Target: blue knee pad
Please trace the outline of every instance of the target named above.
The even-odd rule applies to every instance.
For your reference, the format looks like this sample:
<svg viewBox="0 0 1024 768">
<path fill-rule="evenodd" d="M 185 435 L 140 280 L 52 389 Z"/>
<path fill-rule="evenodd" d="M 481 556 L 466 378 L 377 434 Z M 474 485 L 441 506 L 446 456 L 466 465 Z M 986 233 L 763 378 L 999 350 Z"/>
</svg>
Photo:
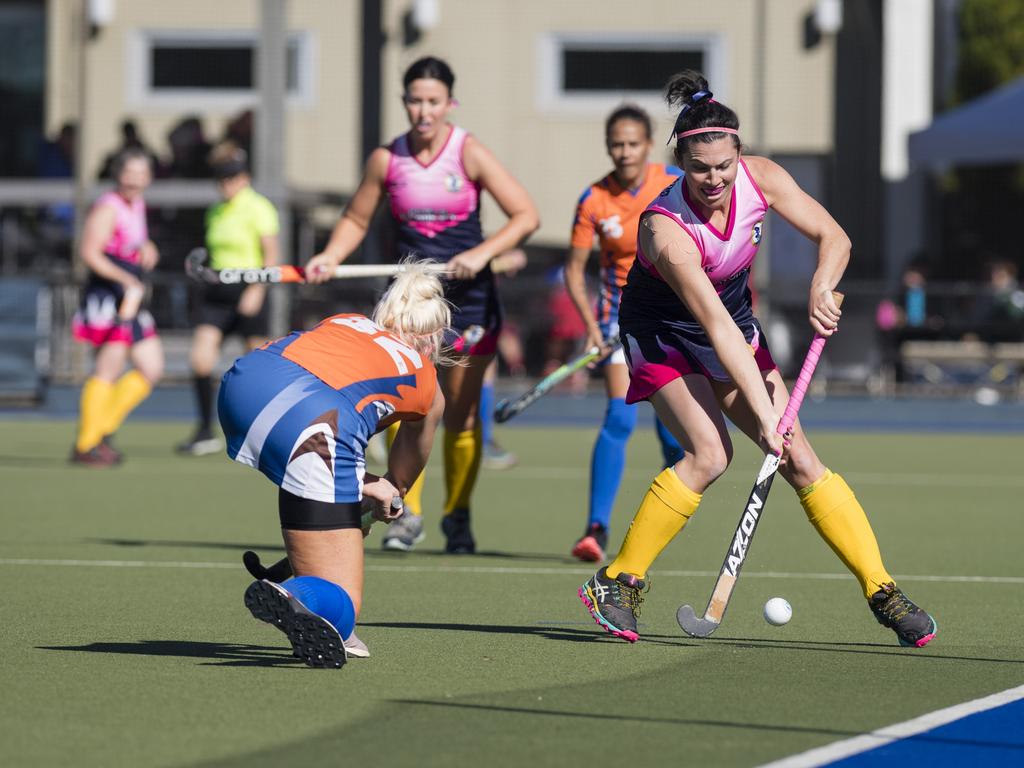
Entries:
<svg viewBox="0 0 1024 768">
<path fill-rule="evenodd" d="M 684 450 L 675 438 L 659 419 L 655 415 L 655 425 L 658 438 L 660 442 L 664 461 L 665 468 L 673 466 L 681 460 L 685 454 Z"/>
<path fill-rule="evenodd" d="M 346 639 L 352 634 L 355 624 L 355 610 L 351 599 L 345 590 L 337 584 L 315 576 L 299 576 L 287 580 L 280 585 L 298 599 L 312 612 L 329 621 L 338 631 L 342 638 Z"/>
<path fill-rule="evenodd" d="M 637 419 L 637 405 L 626 405 L 622 397 L 609 400 L 602 428 L 595 443 L 592 456 L 590 486 L 590 500 L 588 526 L 597 523 L 608 529 L 612 509 L 625 466 L 626 444 L 635 427 Z"/>
</svg>

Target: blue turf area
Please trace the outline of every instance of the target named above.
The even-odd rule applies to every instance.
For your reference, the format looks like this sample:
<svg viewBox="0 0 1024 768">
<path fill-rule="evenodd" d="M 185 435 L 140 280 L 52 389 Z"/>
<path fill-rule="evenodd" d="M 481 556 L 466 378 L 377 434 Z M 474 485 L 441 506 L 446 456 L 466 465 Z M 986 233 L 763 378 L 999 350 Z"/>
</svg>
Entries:
<svg viewBox="0 0 1024 768">
<path fill-rule="evenodd" d="M 940 766 L 1024 766 L 1024 699 L 1009 704 L 972 715 L 923 733 L 829 764 L 829 768 L 866 768 L 870 766 L 915 765 L 936 768 Z"/>
<path fill-rule="evenodd" d="M 966 399 L 906 399 L 878 400 L 865 397 L 833 397 L 817 401 L 809 397 L 802 405 L 800 419 L 808 429 L 851 431 L 1024 433 L 1024 403 L 1004 402 L 988 407 Z M 498 430 L 520 426 L 577 426 L 596 427 L 601 424 L 606 406 L 604 392 L 596 389 L 581 397 L 557 393 L 546 395 Z M 135 419 L 192 421 L 195 417 L 191 387 L 160 387 L 131 414 Z M 80 388 L 67 386 L 49 387 L 46 399 L 40 406 L 32 408 L 15 408 L 0 406 L 0 417 L 5 419 L 22 418 L 73 419 L 77 417 Z M 642 404 L 637 429 L 649 429 L 653 424 L 653 409 Z M 503 386 L 496 391 L 496 398 L 513 397 L 526 388 L 514 389 Z"/>
</svg>

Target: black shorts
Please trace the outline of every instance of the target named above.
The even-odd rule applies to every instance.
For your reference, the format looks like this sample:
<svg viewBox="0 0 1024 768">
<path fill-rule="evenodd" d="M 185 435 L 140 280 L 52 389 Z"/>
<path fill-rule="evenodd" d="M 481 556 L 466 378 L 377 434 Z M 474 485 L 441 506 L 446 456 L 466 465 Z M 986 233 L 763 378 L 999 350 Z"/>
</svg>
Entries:
<svg viewBox="0 0 1024 768">
<path fill-rule="evenodd" d="M 361 502 L 349 502 L 333 503 L 304 498 L 279 488 L 279 516 L 282 529 L 316 531 L 361 528 Z"/>
<path fill-rule="evenodd" d="M 265 300 L 259 312 L 253 316 L 244 316 L 238 312 L 237 306 L 246 285 L 215 285 L 201 287 L 194 306 L 194 325 L 210 325 L 219 329 L 224 336 L 236 334 L 245 338 L 258 337 L 266 337 L 268 333 L 268 306 L 269 302 Z"/>
</svg>

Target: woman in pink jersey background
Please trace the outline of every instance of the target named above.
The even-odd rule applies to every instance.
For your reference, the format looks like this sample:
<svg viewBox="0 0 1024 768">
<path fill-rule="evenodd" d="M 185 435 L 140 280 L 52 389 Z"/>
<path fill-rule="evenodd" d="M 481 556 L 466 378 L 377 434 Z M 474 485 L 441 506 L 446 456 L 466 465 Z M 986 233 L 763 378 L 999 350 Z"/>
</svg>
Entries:
<svg viewBox="0 0 1024 768">
<path fill-rule="evenodd" d="M 675 157 L 685 175 L 657 197 L 642 215 L 637 256 L 620 303 L 620 326 L 631 377 L 627 402 L 649 399 L 660 418 L 687 450 L 683 459 L 657 476 L 645 496 L 615 560 L 582 585 L 578 594 L 598 623 L 609 632 L 632 642 L 638 640 L 636 620 L 650 565 L 695 512 L 706 489 L 727 469 L 733 453 L 726 417 L 766 452 L 786 453 L 780 473 L 797 492 L 810 523 L 856 577 L 877 621 L 895 632 L 901 644 L 922 647 L 937 632 L 934 620 L 904 595 L 886 569 L 865 512 L 842 477 L 828 469 L 816 455 L 798 422 L 785 440 L 775 432 L 788 400 L 787 388 L 772 358 L 750 304 L 749 271 L 761 241 L 764 219 L 770 207 L 818 246 L 818 264 L 809 287 L 808 310 L 810 330 L 827 337 L 836 331 L 841 314 L 832 296 L 850 259 L 851 242 L 839 225 L 819 203 L 802 191 L 786 171 L 768 158 L 743 156 L 737 114 L 714 99 L 707 82 L 699 73 L 688 71 L 674 77 L 667 87 L 668 102 L 681 108 L 674 129 Z"/>
<path fill-rule="evenodd" d="M 70 460 L 83 466 L 104 467 L 119 463 L 122 457 L 110 444 L 109 439 L 132 410 L 147 397 L 163 373 L 164 357 L 152 315 L 140 305 L 144 289 L 141 276 L 155 268 L 160 255 L 148 235 L 143 195 L 152 180 L 151 160 L 141 149 L 125 149 L 112 162 L 112 174 L 117 184 L 116 189 L 101 196 L 91 209 L 84 223 L 80 256 L 91 272 L 79 308 L 72 321 L 73 335 L 77 340 L 92 344 L 96 350 L 93 374 L 85 382 L 81 397 L 79 430 Z M 125 374 L 124 369 L 129 362 L 135 367 Z"/>
<path fill-rule="evenodd" d="M 443 371 L 442 386 L 446 402 L 444 417 L 444 460 L 447 492 L 442 527 L 449 554 L 473 554 L 476 543 L 470 528 L 470 501 L 481 459 L 482 439 L 477 414 L 485 372 L 494 355 L 503 316 L 490 263 L 498 255 L 517 246 L 540 225 L 537 212 L 527 192 L 479 140 L 447 120 L 455 104 L 452 93 L 455 76 L 444 61 L 430 56 L 414 62 L 405 72 L 403 102 L 411 130 L 369 155 L 361 182 L 323 252 L 313 257 L 306 267 L 310 282 L 327 281 L 332 268 L 349 257 L 364 239 L 375 211 L 386 195 L 396 233 L 398 259 L 410 256 L 447 262 L 452 276 L 445 280 L 445 298 L 453 304 L 452 331 L 445 340 L 458 354 L 461 363 Z M 422 539 L 421 477 L 404 499 L 410 513 L 394 523 L 382 541 L 385 549 L 409 550 Z M 502 227 L 485 238 L 479 223 L 480 191 L 488 191 L 508 218 Z"/>
</svg>

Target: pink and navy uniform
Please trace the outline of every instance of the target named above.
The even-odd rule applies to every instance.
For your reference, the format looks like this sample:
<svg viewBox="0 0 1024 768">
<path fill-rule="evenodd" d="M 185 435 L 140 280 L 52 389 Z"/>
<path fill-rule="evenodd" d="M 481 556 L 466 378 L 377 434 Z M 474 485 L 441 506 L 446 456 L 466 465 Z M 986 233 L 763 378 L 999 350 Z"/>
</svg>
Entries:
<svg viewBox="0 0 1024 768">
<path fill-rule="evenodd" d="M 647 398 L 671 380 L 690 373 L 698 373 L 715 380 L 728 381 L 730 377 L 719 360 L 704 330 L 672 288 L 665 282 L 641 248 L 627 281 L 620 307 L 620 322 L 630 375 L 630 386 L 626 401 L 635 402 Z M 699 211 L 699 207 L 690 201 L 684 176 L 667 188 L 645 209 L 644 216 L 660 214 L 672 220 L 692 238 L 702 256 L 702 266 L 750 347 L 760 370 L 770 370 L 775 367 L 760 325 L 753 314 L 748 283 L 751 265 L 758 251 L 768 205 L 745 163 L 741 161 L 731 193 L 728 221 L 724 232 L 718 230 Z"/>
<path fill-rule="evenodd" d="M 118 307 L 124 295 L 123 285 L 92 273 L 86 286 L 80 306 L 72 321 L 72 331 L 75 338 L 99 346 L 105 343 L 134 343 L 156 334 L 155 324 L 148 310 L 140 310 L 132 323 L 118 323 Z M 104 254 L 122 269 L 138 277 L 142 275 L 141 249 L 148 239 L 145 203 L 141 198 L 129 202 L 115 192 L 107 192 L 96 201 L 95 208 L 110 206 L 115 210 L 115 227 L 103 250 Z"/>
<path fill-rule="evenodd" d="M 402 135 L 389 145 L 390 157 L 385 183 L 393 219 L 396 225 L 398 255 L 432 259 L 443 262 L 483 242 L 479 213 L 480 185 L 468 177 L 463 162 L 463 150 L 468 134 L 463 128 L 451 125 L 449 135 L 443 148 L 429 164 L 422 164 L 410 150 L 408 135 Z M 494 351 L 502 316 L 493 274 L 488 266 L 472 280 L 445 280 L 445 296 L 453 305 L 452 327 L 456 333 L 445 341 L 468 354 L 489 354 Z"/>
<path fill-rule="evenodd" d="M 293 333 L 239 358 L 223 378 L 218 401 L 218 414 L 226 437 L 228 456 L 241 463 L 258 469 L 274 483 L 295 496 L 330 503 L 355 502 L 361 500 L 366 445 L 370 436 L 395 420 L 420 420 L 429 412 L 437 385 L 435 365 L 392 334 L 383 330 L 370 319 L 358 314 L 339 314 L 326 319 L 309 331 Z"/>
</svg>

